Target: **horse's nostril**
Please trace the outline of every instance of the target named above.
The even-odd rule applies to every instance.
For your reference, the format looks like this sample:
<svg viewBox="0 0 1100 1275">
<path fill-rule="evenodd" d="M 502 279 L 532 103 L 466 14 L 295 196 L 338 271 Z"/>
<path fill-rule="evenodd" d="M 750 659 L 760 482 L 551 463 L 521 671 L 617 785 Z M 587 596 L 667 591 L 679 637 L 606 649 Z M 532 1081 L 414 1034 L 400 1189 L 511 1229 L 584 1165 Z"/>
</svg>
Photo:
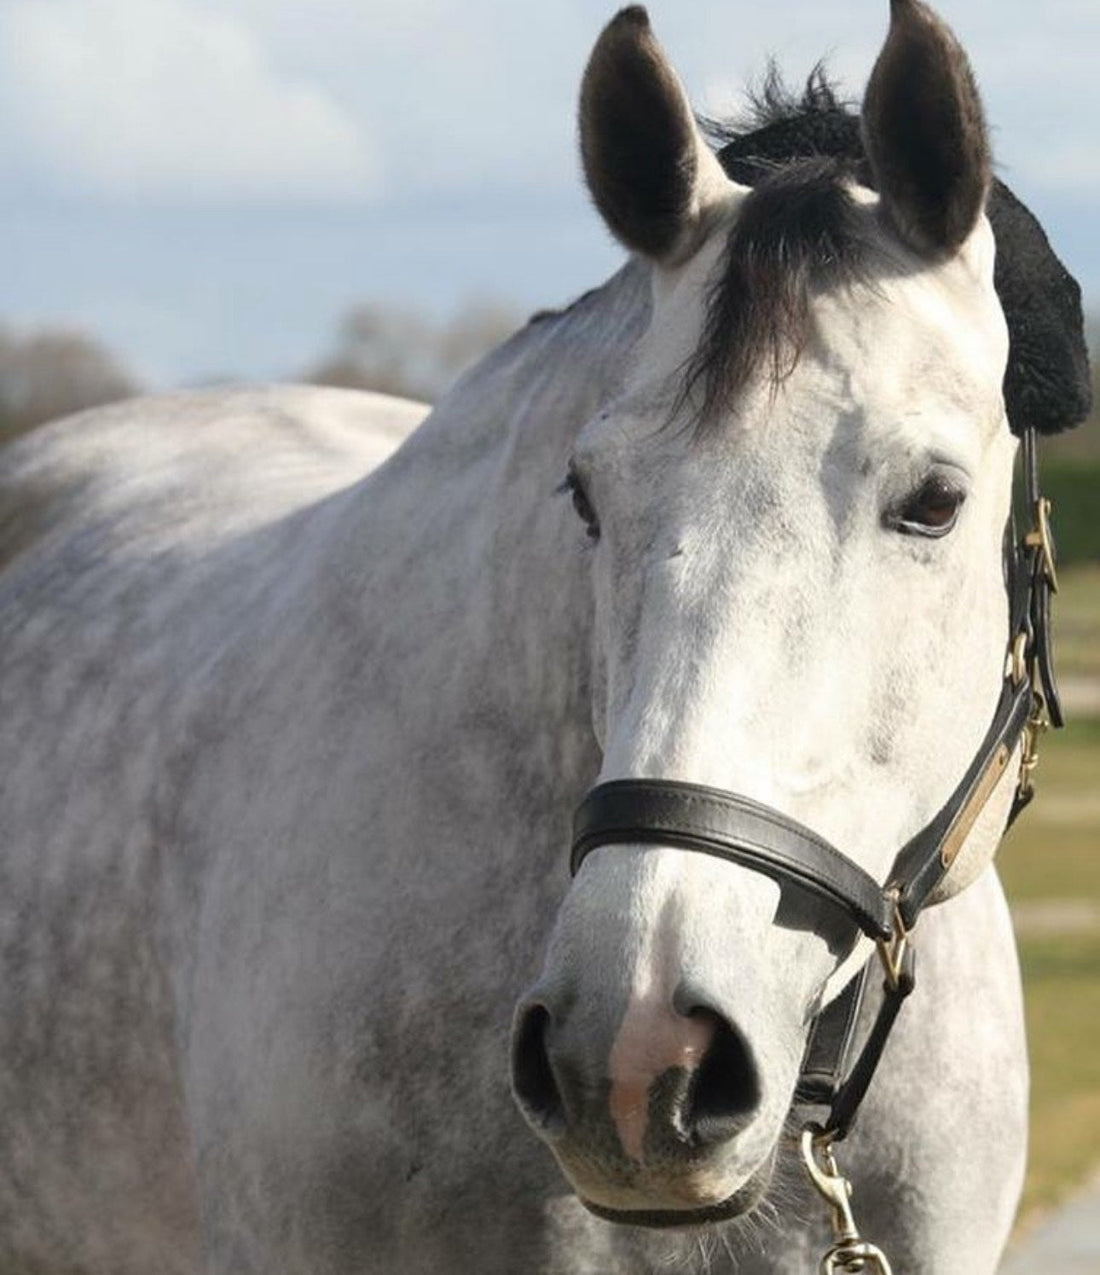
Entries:
<svg viewBox="0 0 1100 1275">
<path fill-rule="evenodd" d="M 564 1126 L 564 1113 L 562 1099 L 549 1058 L 546 1041 L 550 1018 L 549 1012 L 541 1004 L 534 1004 L 521 1013 L 515 1028 L 512 1051 L 512 1080 L 514 1092 L 527 1118 L 547 1133 L 559 1132 Z"/>
<path fill-rule="evenodd" d="M 708 1010 L 695 1010 L 692 1016 L 707 1015 L 714 1020 L 714 1036 L 689 1088 L 685 1104 L 684 1125 L 696 1144 L 714 1144 L 730 1139 L 745 1127 L 760 1101 L 759 1077 L 750 1052 L 739 1032 L 724 1019 Z"/>
</svg>

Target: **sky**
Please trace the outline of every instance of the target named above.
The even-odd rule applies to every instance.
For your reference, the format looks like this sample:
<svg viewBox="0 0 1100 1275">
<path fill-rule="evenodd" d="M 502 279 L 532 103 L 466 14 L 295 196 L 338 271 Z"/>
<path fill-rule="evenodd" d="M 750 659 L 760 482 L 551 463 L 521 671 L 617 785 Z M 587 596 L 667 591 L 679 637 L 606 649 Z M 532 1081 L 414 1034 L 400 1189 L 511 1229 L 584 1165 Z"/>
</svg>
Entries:
<svg viewBox="0 0 1100 1275">
<path fill-rule="evenodd" d="M 575 99 L 584 61 L 615 0 L 298 0 L 0 0 L 0 325 L 79 327 L 94 334 L 145 383 L 155 388 L 224 378 L 287 379 L 302 373 L 331 349 L 340 315 L 359 302 L 411 306 L 442 318 L 470 299 L 500 299 L 523 311 L 563 302 L 612 273 L 623 256 L 586 200 L 576 155 Z M 1000 174 L 1040 218 L 1096 313 L 1100 299 L 1100 0 L 941 0 L 939 8 L 967 48 L 986 102 Z M 794 82 L 823 56 L 851 99 L 858 99 L 887 26 L 888 0 L 650 0 L 650 18 L 698 109 L 715 116 L 734 113 L 772 54 Z"/>
</svg>

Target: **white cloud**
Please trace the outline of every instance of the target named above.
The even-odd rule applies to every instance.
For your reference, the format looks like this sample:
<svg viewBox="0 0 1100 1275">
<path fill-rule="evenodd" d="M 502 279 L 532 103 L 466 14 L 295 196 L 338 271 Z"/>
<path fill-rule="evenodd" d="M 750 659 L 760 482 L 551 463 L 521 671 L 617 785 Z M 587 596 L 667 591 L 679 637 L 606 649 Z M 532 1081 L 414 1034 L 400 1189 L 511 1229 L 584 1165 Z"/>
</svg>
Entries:
<svg viewBox="0 0 1100 1275">
<path fill-rule="evenodd" d="M 377 160 L 360 127 L 323 88 L 279 73 L 250 27 L 239 17 L 213 12 L 183 0 L 9 0 L 0 7 L 0 101 L 7 116 L 8 150 L 19 149 L 26 164 L 66 190 L 110 198 L 229 202 L 235 200 L 320 200 L 362 198 L 377 189 Z"/>
<path fill-rule="evenodd" d="M 468 203 L 555 198 L 578 189 L 574 109 L 580 75 L 594 37 L 621 0 L 561 0 L 540 7 L 493 0 L 174 0 L 0 0 L 0 148 L 38 158 L 38 168 L 65 174 L 70 187 L 168 198 L 355 197 L 379 188 L 376 149 L 385 155 L 385 196 L 394 200 L 455 199 Z M 1098 106 L 1096 0 L 1050 0 L 1041 18 L 1020 0 L 941 2 L 971 52 L 995 126 L 997 155 L 1023 187 L 1057 179 L 1060 188 L 1073 185 L 1075 166 L 1042 162 L 1049 139 L 1091 145 L 1090 123 Z M 774 0 L 764 7 L 735 3 L 681 4 L 651 0 L 654 24 L 698 105 L 717 113 L 738 112 L 745 82 L 758 77 L 771 51 L 795 82 L 824 54 L 845 90 L 858 98 L 887 26 L 886 0 Z M 1096 189 L 1084 166 L 1074 161 L 1085 189 Z"/>
</svg>

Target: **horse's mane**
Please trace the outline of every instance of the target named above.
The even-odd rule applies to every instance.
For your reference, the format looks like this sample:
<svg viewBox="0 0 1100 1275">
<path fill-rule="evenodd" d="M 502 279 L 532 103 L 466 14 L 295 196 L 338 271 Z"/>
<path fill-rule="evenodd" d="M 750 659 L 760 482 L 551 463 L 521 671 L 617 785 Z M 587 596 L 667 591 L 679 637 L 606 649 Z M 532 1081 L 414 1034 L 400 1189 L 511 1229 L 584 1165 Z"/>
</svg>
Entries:
<svg viewBox="0 0 1100 1275">
<path fill-rule="evenodd" d="M 704 341 L 687 370 L 687 388 L 702 387 L 702 417 L 739 389 L 763 355 L 774 378 L 782 375 L 804 341 L 811 286 L 834 286 L 862 275 L 867 255 L 844 181 L 851 177 L 873 189 L 874 181 L 863 150 L 859 116 L 840 96 L 819 63 L 799 92 L 790 92 L 773 64 L 750 102 L 746 117 L 733 123 L 701 120 L 730 179 L 754 188 L 730 234 L 726 267 L 710 298 Z M 987 210 L 997 244 L 995 284 L 1007 321 L 1011 347 L 1004 385 L 1007 415 L 1015 433 L 1030 425 L 1042 433 L 1060 432 L 1082 421 L 1091 409 L 1091 390 L 1079 285 L 1054 253 L 1039 222 L 1004 183 L 995 178 Z"/>
<path fill-rule="evenodd" d="M 821 62 L 814 67 L 799 90 L 789 88 L 775 62 L 771 62 L 759 84 L 748 91 L 746 109 L 735 119 L 724 121 L 702 116 L 699 123 L 716 148 L 729 177 L 743 185 L 752 185 L 771 168 L 799 158 L 829 157 L 862 166 L 864 158 L 854 103 L 843 98 Z M 862 170 L 856 173 L 862 182 L 866 175 Z"/>
<path fill-rule="evenodd" d="M 810 296 L 815 289 L 832 290 L 868 276 L 869 245 L 849 185 L 862 178 L 847 130 L 857 119 L 846 112 L 822 67 L 815 67 L 799 96 L 791 95 L 773 63 L 759 89 L 751 95 L 746 118 L 736 123 L 700 120 L 730 178 L 751 189 L 729 233 L 722 270 L 709 295 L 702 342 L 685 370 L 684 394 L 697 402 L 699 423 L 705 427 L 761 367 L 775 386 L 794 368 L 810 331 Z"/>
</svg>

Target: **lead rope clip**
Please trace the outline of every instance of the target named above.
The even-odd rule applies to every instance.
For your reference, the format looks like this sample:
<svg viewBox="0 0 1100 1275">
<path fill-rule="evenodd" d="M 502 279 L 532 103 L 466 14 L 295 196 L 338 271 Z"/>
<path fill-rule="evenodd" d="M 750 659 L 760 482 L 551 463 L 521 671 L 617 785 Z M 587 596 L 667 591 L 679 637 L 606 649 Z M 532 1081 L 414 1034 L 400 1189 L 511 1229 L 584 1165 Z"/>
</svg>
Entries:
<svg viewBox="0 0 1100 1275">
<path fill-rule="evenodd" d="M 821 1275 L 892 1275 L 892 1270 L 886 1257 L 879 1248 L 863 1240 L 855 1223 L 851 1205 L 852 1188 L 850 1183 L 839 1171 L 833 1150 L 834 1136 L 812 1123 L 803 1130 L 801 1141 L 802 1158 L 814 1187 L 830 1207 L 835 1242 L 822 1259 L 819 1269 Z"/>
</svg>

